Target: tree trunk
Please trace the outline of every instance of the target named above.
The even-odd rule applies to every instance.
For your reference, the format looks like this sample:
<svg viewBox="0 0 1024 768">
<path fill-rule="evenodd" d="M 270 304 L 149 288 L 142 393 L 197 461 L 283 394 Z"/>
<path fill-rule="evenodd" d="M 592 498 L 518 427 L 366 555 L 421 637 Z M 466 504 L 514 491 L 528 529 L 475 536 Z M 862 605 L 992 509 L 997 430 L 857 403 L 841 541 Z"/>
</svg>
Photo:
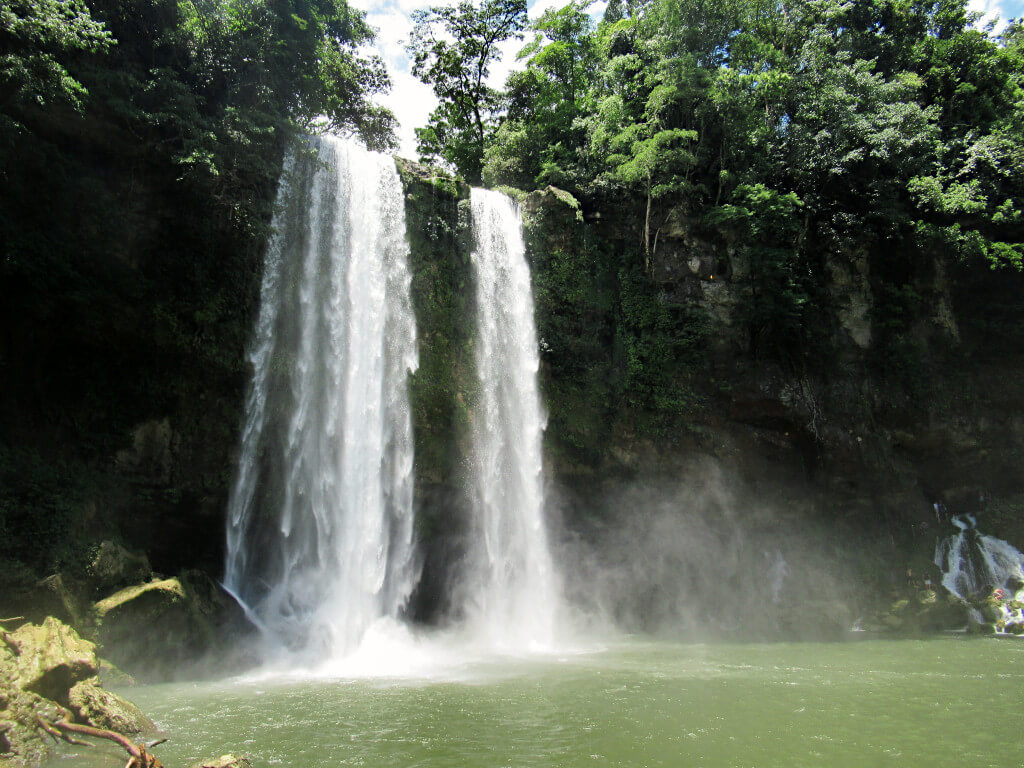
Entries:
<svg viewBox="0 0 1024 768">
<path fill-rule="evenodd" d="M 644 232 L 645 258 L 644 265 L 644 270 L 645 274 L 649 274 L 650 268 L 650 218 L 652 202 L 651 189 L 651 180 L 648 176 L 647 185 L 647 195 L 645 219 Z"/>
</svg>

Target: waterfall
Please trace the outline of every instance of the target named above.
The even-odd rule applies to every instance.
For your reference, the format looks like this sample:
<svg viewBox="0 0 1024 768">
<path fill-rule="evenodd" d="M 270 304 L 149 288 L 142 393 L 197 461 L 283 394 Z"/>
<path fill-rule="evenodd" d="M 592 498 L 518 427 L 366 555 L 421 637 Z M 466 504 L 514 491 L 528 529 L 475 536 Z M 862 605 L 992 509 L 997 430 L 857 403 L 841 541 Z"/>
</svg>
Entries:
<svg viewBox="0 0 1024 768">
<path fill-rule="evenodd" d="M 402 190 L 393 159 L 335 137 L 318 137 L 289 154 L 281 184 L 262 280 L 260 309 L 249 354 L 252 370 L 239 458 L 228 510 L 225 586 L 245 604 L 272 642 L 332 658 L 352 653 L 375 620 L 399 615 L 417 579 L 413 548 L 413 442 L 406 378 L 418 366 Z"/>
<path fill-rule="evenodd" d="M 518 648 L 543 647 L 552 643 L 560 592 L 549 548 L 545 524 L 542 467 L 542 440 L 545 423 L 537 382 L 539 359 L 531 286 L 518 209 L 508 197 L 496 192 L 473 188 L 470 195 L 476 246 L 471 258 L 476 282 L 476 362 L 480 387 L 473 432 L 473 459 L 476 550 L 472 554 L 468 598 L 470 619 L 488 640 L 500 646 Z"/>
<path fill-rule="evenodd" d="M 977 532 L 977 520 L 969 514 L 951 519 L 960 532 L 939 542 L 936 548 L 935 563 L 943 572 L 942 584 L 951 593 L 968 602 L 975 600 L 996 588 L 1010 589 L 1014 593 L 1024 582 L 1024 555 L 1008 542 Z"/>
</svg>

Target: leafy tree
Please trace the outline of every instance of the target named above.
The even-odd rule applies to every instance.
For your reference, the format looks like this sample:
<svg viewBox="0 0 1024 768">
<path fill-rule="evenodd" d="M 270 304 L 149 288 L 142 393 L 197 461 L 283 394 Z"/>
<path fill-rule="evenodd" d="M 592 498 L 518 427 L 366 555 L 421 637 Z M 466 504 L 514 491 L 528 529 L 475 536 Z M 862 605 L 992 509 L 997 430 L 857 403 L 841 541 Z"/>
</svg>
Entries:
<svg viewBox="0 0 1024 768">
<path fill-rule="evenodd" d="M 588 112 L 588 87 L 596 62 L 596 49 L 592 35 L 593 25 L 587 10 L 591 0 L 576 0 L 559 9 L 549 9 L 530 26 L 536 36 L 519 52 L 518 59 L 527 61 L 525 70 L 511 73 L 506 86 L 506 116 L 488 148 L 484 178 L 491 183 L 503 183 L 524 186 L 552 184 L 575 189 L 575 180 L 586 173 L 581 167 L 586 139 L 586 125 L 579 119 Z"/>
<path fill-rule="evenodd" d="M 79 0 L 2 0 L 0 6 L 0 114 L 10 116 L 13 110 L 46 107 L 59 100 L 79 108 L 86 89 L 67 69 L 67 60 L 75 55 L 108 51 L 112 41 L 110 33 L 101 22 L 92 17 L 88 7 Z"/>
<path fill-rule="evenodd" d="M 457 6 L 432 8 L 415 12 L 413 16 L 415 25 L 407 49 L 413 61 L 413 73 L 423 82 L 432 86 L 440 104 L 431 116 L 427 128 L 417 131 L 421 156 L 440 158 L 454 165 L 463 176 L 472 183 L 480 182 L 486 143 L 492 133 L 500 101 L 498 93 L 487 84 L 491 64 L 501 56 L 500 43 L 520 36 L 526 24 L 526 0 L 482 0 L 478 5 L 471 0 L 462 0 Z"/>
</svg>

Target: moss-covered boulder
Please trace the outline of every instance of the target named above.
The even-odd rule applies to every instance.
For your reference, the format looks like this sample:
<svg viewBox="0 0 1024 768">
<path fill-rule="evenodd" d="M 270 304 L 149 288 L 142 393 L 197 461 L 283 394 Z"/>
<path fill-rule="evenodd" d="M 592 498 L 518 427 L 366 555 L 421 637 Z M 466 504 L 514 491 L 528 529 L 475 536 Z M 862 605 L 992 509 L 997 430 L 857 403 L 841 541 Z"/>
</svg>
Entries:
<svg viewBox="0 0 1024 768">
<path fill-rule="evenodd" d="M 0 768 L 21 768 L 38 764 L 49 755 L 50 747 L 35 726 L 34 717 L 38 714 L 53 716 L 58 712 L 56 705 L 36 695 L 17 689 L 4 674 L 10 670 L 0 655 Z"/>
<path fill-rule="evenodd" d="M 132 735 L 154 731 L 156 726 L 136 705 L 117 694 L 102 688 L 98 678 L 92 678 L 75 684 L 68 692 L 68 706 L 80 721 L 89 723 L 96 727 L 128 735 Z"/>
<path fill-rule="evenodd" d="M 894 592 L 887 606 L 863 622 L 865 629 L 901 635 L 914 635 L 962 629 L 967 623 L 967 606 L 958 598 L 942 590 L 927 586 L 922 589 L 909 584 L 907 589 Z"/>
<path fill-rule="evenodd" d="M 82 638 L 75 630 L 52 617 L 48 617 L 41 625 L 26 624 L 10 635 L 11 644 L 17 648 L 10 667 L 11 680 L 18 688 L 58 702 L 64 702 L 71 687 L 81 681 L 94 677 L 98 673 L 99 665 L 94 644 Z"/>
<path fill-rule="evenodd" d="M 50 745 L 41 735 L 36 718 L 41 717 L 53 721 L 63 718 L 68 712 L 80 723 L 127 734 L 136 734 L 152 728 L 152 724 L 136 707 L 119 696 L 101 688 L 96 677 L 100 664 L 93 644 L 52 616 L 39 625 L 25 624 L 12 633 L 5 632 L 0 643 L 0 768 L 10 768 L 36 765 L 48 756 Z"/>
<path fill-rule="evenodd" d="M 103 635 L 109 637 L 112 628 L 127 617 L 134 621 L 162 617 L 166 612 L 184 604 L 185 598 L 185 590 L 179 578 L 158 579 L 126 587 L 99 601 L 94 606 L 95 615 L 104 625 Z"/>
<path fill-rule="evenodd" d="M 246 662 L 243 647 L 239 642 L 253 631 L 238 603 L 206 574 L 191 570 L 175 578 L 159 579 L 125 588 L 98 602 L 93 606 L 97 628 L 96 636 L 105 656 L 134 676 L 149 680 L 203 676 L 203 663 L 216 656 L 211 670 L 223 674 L 227 669 L 238 668 Z"/>
</svg>

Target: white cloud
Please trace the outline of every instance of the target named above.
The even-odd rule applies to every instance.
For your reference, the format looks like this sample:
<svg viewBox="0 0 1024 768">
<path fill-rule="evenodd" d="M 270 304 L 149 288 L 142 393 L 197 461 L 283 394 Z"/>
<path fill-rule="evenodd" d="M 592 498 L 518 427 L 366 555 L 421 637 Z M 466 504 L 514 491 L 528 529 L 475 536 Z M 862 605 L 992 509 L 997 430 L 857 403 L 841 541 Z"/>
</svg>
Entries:
<svg viewBox="0 0 1024 768">
<path fill-rule="evenodd" d="M 996 32 L 1001 31 L 1005 27 L 1010 15 L 1006 11 L 1004 4 L 1004 0 L 970 0 L 968 7 L 969 11 L 979 12 L 983 14 L 981 19 L 979 20 L 978 25 L 983 28 L 990 22 L 998 18 L 996 26 Z"/>
</svg>

